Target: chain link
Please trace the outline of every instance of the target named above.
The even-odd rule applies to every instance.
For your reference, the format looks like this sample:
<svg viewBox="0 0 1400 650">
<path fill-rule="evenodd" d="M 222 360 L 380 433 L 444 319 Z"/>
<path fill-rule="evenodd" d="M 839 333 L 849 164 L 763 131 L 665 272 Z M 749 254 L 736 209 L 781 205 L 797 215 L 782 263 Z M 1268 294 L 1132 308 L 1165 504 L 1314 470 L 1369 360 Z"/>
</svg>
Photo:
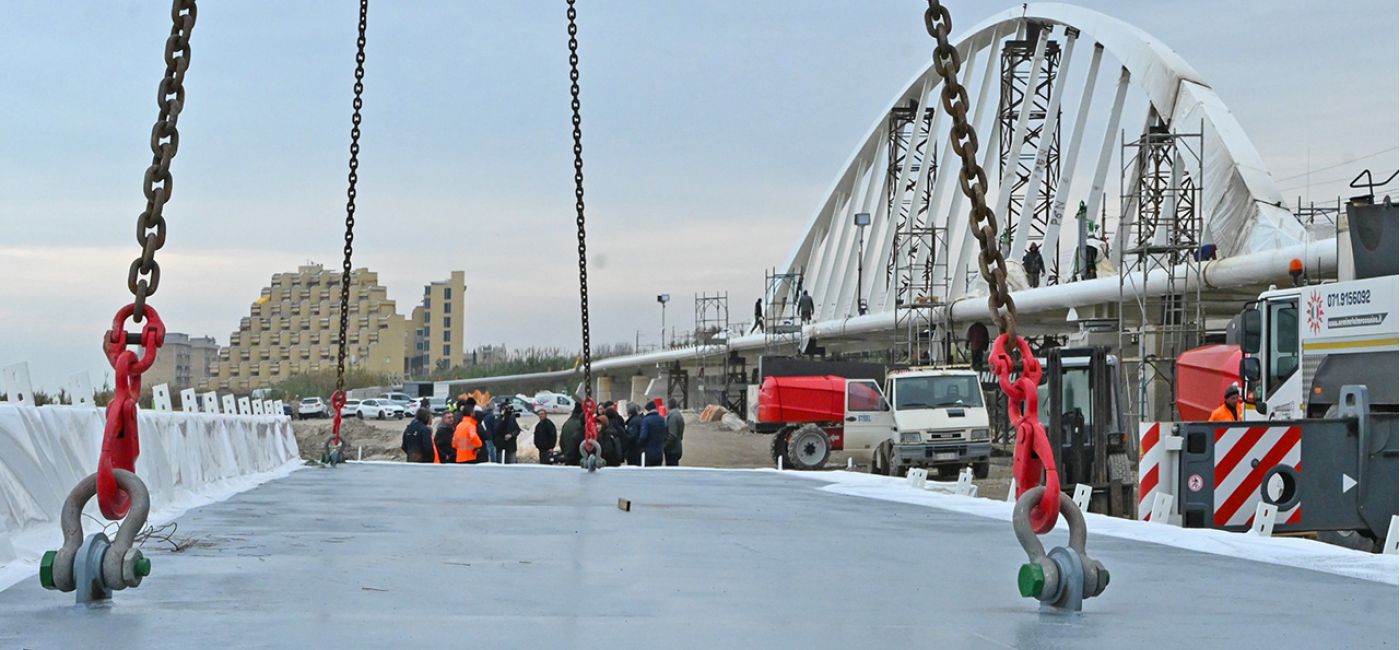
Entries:
<svg viewBox="0 0 1400 650">
<path fill-rule="evenodd" d="M 145 304 L 148 297 L 156 293 L 160 280 L 160 268 L 154 256 L 165 243 L 167 231 L 163 210 L 173 190 L 173 180 L 169 169 L 179 147 L 178 118 L 183 108 L 185 92 L 183 84 L 191 53 L 189 38 L 196 20 L 197 12 L 195 0 L 174 0 L 171 8 L 172 26 L 165 47 L 166 72 L 159 85 L 157 100 L 160 112 L 151 132 L 150 142 L 153 158 L 143 177 L 142 187 L 146 202 L 145 210 L 137 217 L 136 241 L 141 247 L 141 254 L 129 265 L 128 288 L 134 297 L 133 321 L 140 322 L 145 318 Z"/>
<path fill-rule="evenodd" d="M 575 0 L 567 0 L 568 42 L 570 69 L 573 149 L 574 157 L 578 263 L 579 269 L 580 304 L 582 339 L 582 357 L 584 381 L 584 403 L 589 406 L 584 410 L 591 409 L 593 398 L 591 368 L 591 350 L 586 245 L 583 156 L 580 103 L 579 64 Z M 592 413 L 585 413 L 585 422 L 592 424 Z M 588 437 L 592 438 L 596 434 L 589 425 Z"/>
<path fill-rule="evenodd" d="M 961 160 L 959 185 L 971 204 L 969 219 L 972 231 L 979 243 L 978 267 L 989 288 L 989 308 L 1001 331 L 1014 347 L 1017 342 L 1015 305 L 1006 283 L 1007 271 L 1005 259 L 997 243 L 997 220 L 987 203 L 988 183 L 986 174 L 977 158 L 979 145 L 976 133 L 967 117 L 969 102 L 967 93 L 957 76 L 963 61 L 956 47 L 950 42 L 951 16 L 939 0 L 928 0 L 928 8 L 925 13 L 926 30 L 937 41 L 933 54 L 933 68 L 943 81 L 941 99 L 944 108 L 953 120 L 950 147 Z"/>
<path fill-rule="evenodd" d="M 343 394 L 345 379 L 345 364 L 347 348 L 350 291 L 358 173 L 358 162 L 361 116 L 365 55 L 368 0 L 360 0 L 353 106 L 344 242 L 344 255 L 341 280 L 338 349 L 337 358 L 336 392 Z M 335 430 L 338 439 L 339 412 L 337 408 Z"/>
</svg>

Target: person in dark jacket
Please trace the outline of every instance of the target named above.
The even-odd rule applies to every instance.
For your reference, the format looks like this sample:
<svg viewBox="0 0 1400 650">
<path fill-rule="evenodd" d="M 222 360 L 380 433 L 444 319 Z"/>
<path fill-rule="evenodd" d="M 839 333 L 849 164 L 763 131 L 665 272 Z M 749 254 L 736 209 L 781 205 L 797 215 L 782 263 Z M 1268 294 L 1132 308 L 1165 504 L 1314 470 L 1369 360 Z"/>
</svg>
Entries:
<svg viewBox="0 0 1400 650">
<path fill-rule="evenodd" d="M 602 457 L 608 466 L 619 466 L 623 463 L 624 457 L 623 439 L 625 435 L 624 421 L 615 408 L 608 408 L 598 421 L 599 442 L 602 447 Z"/>
<path fill-rule="evenodd" d="M 499 461 L 498 451 L 496 446 L 498 417 L 494 408 L 477 408 L 476 418 L 479 424 L 478 434 L 484 444 L 478 456 L 485 455 L 485 462 L 492 463 Z"/>
<path fill-rule="evenodd" d="M 442 416 L 433 438 L 437 453 L 438 463 L 449 464 L 455 463 L 456 452 L 453 446 L 453 437 L 457 421 L 455 413 L 447 412 Z"/>
<path fill-rule="evenodd" d="M 628 404 L 627 408 L 628 416 L 624 425 L 625 434 L 623 440 L 624 454 L 627 464 L 636 466 L 640 465 L 641 449 L 639 441 L 642 416 L 640 407 L 636 404 Z"/>
<path fill-rule="evenodd" d="M 668 403 L 669 411 L 665 418 L 668 434 L 664 450 L 665 466 L 678 466 L 682 453 L 682 444 L 685 426 L 685 421 L 680 409 L 679 399 L 671 398 Z"/>
<path fill-rule="evenodd" d="M 403 434 L 401 448 L 405 452 L 407 462 L 416 463 L 432 463 L 435 457 L 434 432 L 430 426 L 431 420 L 431 412 L 426 409 L 420 408 L 407 426 Z"/>
<path fill-rule="evenodd" d="M 500 413 L 497 417 L 495 443 L 498 459 L 505 464 L 516 464 L 516 459 L 518 438 L 521 430 L 513 407 L 507 404 L 502 407 Z"/>
<path fill-rule="evenodd" d="M 644 455 L 643 460 L 644 465 L 648 467 L 661 466 L 664 461 L 664 449 L 668 433 L 665 420 L 656 409 L 656 402 L 648 402 L 646 406 L 646 413 L 641 422 L 639 440 Z"/>
<path fill-rule="evenodd" d="M 585 436 L 583 421 L 583 405 L 581 401 L 577 401 L 570 417 L 562 426 L 560 440 L 563 462 L 567 465 L 576 466 L 580 464 L 582 457 L 580 448 Z"/>
<path fill-rule="evenodd" d="M 1044 272 L 1044 261 L 1038 245 L 1033 242 L 1029 246 L 1022 259 L 1023 268 L 1026 274 L 1028 283 L 1030 287 L 1034 288 L 1039 286 L 1041 274 Z"/>
<path fill-rule="evenodd" d="M 552 464 L 556 462 L 556 453 L 555 448 L 558 441 L 558 432 L 556 426 L 549 418 L 545 409 L 541 408 L 536 412 L 539 420 L 533 430 L 533 436 L 534 444 L 539 453 L 539 464 Z"/>
<path fill-rule="evenodd" d="M 811 321 L 814 313 L 814 302 L 808 292 L 803 290 L 800 295 L 798 306 L 799 315 L 802 323 L 806 323 Z"/>
</svg>

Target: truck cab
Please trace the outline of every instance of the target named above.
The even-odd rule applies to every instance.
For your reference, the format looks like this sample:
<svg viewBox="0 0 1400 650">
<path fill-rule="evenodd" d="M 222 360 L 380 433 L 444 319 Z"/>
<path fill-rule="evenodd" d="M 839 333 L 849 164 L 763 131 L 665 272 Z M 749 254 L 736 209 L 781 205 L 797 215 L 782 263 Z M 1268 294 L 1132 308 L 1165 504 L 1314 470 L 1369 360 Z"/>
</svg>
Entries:
<svg viewBox="0 0 1400 650">
<path fill-rule="evenodd" d="M 876 444 L 870 459 L 873 472 L 900 475 L 909 467 L 935 468 L 942 477 L 955 474 L 958 468 L 971 464 L 977 477 L 982 478 L 987 475 L 991 451 L 989 418 L 977 373 L 965 368 L 916 368 L 889 372 L 884 391 L 889 400 L 893 427 L 890 435 Z"/>
<path fill-rule="evenodd" d="M 1396 275 L 1266 291 L 1246 306 L 1240 317 L 1241 358 L 1240 375 L 1247 407 L 1244 412 L 1244 420 L 1321 418 L 1336 401 L 1337 378 L 1372 377 L 1372 384 L 1392 384 L 1397 348 L 1397 294 L 1400 290 Z M 1373 388 L 1383 405 L 1395 389 L 1380 390 Z"/>
</svg>

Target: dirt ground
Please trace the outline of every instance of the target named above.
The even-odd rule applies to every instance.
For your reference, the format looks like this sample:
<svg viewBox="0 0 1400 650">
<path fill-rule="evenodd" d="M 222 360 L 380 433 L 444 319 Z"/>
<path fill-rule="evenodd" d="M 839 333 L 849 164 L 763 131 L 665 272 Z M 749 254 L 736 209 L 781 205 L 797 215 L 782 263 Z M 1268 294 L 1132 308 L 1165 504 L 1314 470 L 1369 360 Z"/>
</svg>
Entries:
<svg viewBox="0 0 1400 650">
<path fill-rule="evenodd" d="M 746 431 L 734 432 L 716 423 L 699 423 L 697 412 L 685 411 L 687 423 L 681 465 L 727 468 L 771 467 L 770 436 Z M 368 460 L 405 460 L 400 447 L 402 433 L 409 420 L 365 420 L 349 419 L 342 425 L 342 435 L 348 444 L 347 455 L 350 459 L 361 458 Z M 325 441 L 330 436 L 331 426 L 329 419 L 293 422 L 293 427 L 304 459 L 319 460 Z M 979 487 L 979 496 L 1004 500 L 1010 484 L 1010 457 L 994 455 L 988 479 L 974 481 Z M 538 420 L 533 414 L 519 417 L 523 432 L 518 446 L 521 462 L 537 462 L 538 455 L 533 445 L 533 429 Z M 846 468 L 845 460 L 832 461 L 827 467 L 833 470 Z M 567 415 L 551 415 L 551 420 L 561 427 Z M 868 464 L 856 462 L 855 471 L 869 471 Z"/>
</svg>

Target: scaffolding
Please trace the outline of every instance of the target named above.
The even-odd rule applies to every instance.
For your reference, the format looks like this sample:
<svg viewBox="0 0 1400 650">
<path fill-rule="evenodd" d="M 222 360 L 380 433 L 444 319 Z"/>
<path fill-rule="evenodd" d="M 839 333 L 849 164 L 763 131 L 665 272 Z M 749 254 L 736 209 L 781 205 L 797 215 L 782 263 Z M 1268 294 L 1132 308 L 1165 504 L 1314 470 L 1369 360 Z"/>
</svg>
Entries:
<svg viewBox="0 0 1400 650">
<path fill-rule="evenodd" d="M 696 372 L 701 400 L 707 403 L 717 403 L 733 410 L 733 404 L 742 405 L 746 398 L 746 381 L 734 382 L 733 355 L 730 345 L 731 333 L 728 294 L 724 292 L 715 294 L 701 293 L 695 295 L 694 341 Z M 671 373 L 685 372 L 676 364 Z M 688 408 L 688 394 L 684 406 Z M 740 357 L 740 367 L 744 363 Z"/>
<path fill-rule="evenodd" d="M 777 355 L 788 356 L 794 353 L 801 339 L 802 325 L 798 310 L 798 303 L 803 291 L 804 273 L 800 270 L 780 273 L 771 268 L 765 271 L 765 286 L 763 300 L 763 312 L 765 344 L 765 355 Z"/>
<path fill-rule="evenodd" d="M 910 226 L 922 227 L 927 215 L 937 167 L 937 155 L 929 145 L 934 108 L 929 107 L 920 112 L 916 101 L 912 99 L 906 105 L 893 108 L 888 117 L 888 152 L 886 192 L 887 215 L 891 215 L 896 225 L 893 252 L 886 264 L 886 278 L 892 286 L 908 277 L 902 276 L 900 261 L 903 256 L 917 257 L 919 238 L 909 236 Z M 910 165 L 911 174 L 902 188 L 900 182 L 906 159 L 913 155 Z M 921 196 L 915 197 L 915 191 L 921 184 L 924 188 Z"/>
<path fill-rule="evenodd" d="M 1051 215 L 1053 201 L 1060 174 L 1060 122 L 1057 115 L 1054 132 L 1044 133 L 1048 118 L 1051 92 L 1055 82 L 1061 57 L 1060 43 L 1054 40 L 1047 40 L 1036 87 L 1028 88 L 1032 62 L 1041 28 L 1027 29 L 1033 38 L 1005 41 L 1001 53 L 1000 101 L 998 106 L 1000 158 L 999 175 L 1003 178 L 1008 165 L 1015 165 L 1015 174 L 1010 185 L 1010 207 L 1003 219 L 1002 246 L 1005 252 L 1009 247 L 1022 212 L 1027 209 L 1032 211 L 1027 242 L 1042 242 Z M 1046 168 L 1039 182 L 1038 200 L 1032 207 L 1024 204 L 1040 141 L 1046 137 L 1050 138 Z M 1025 101 L 1032 102 L 1026 129 L 1021 142 L 1016 142 L 1015 126 Z M 1053 249 L 1055 244 L 1046 242 Z"/>
<path fill-rule="evenodd" d="M 1179 419 L 1175 411 L 1176 357 L 1201 343 L 1205 331 L 1201 303 L 1202 242 L 1201 185 L 1203 174 L 1203 133 L 1179 133 L 1154 113 L 1147 131 L 1135 140 L 1128 140 L 1125 132 L 1121 144 L 1121 207 L 1120 228 L 1124 228 L 1119 301 L 1119 348 L 1124 368 L 1137 382 L 1129 392 L 1129 414 L 1138 421 L 1169 421 Z M 1166 284 L 1159 296 L 1149 296 L 1148 281 Z"/>
</svg>

